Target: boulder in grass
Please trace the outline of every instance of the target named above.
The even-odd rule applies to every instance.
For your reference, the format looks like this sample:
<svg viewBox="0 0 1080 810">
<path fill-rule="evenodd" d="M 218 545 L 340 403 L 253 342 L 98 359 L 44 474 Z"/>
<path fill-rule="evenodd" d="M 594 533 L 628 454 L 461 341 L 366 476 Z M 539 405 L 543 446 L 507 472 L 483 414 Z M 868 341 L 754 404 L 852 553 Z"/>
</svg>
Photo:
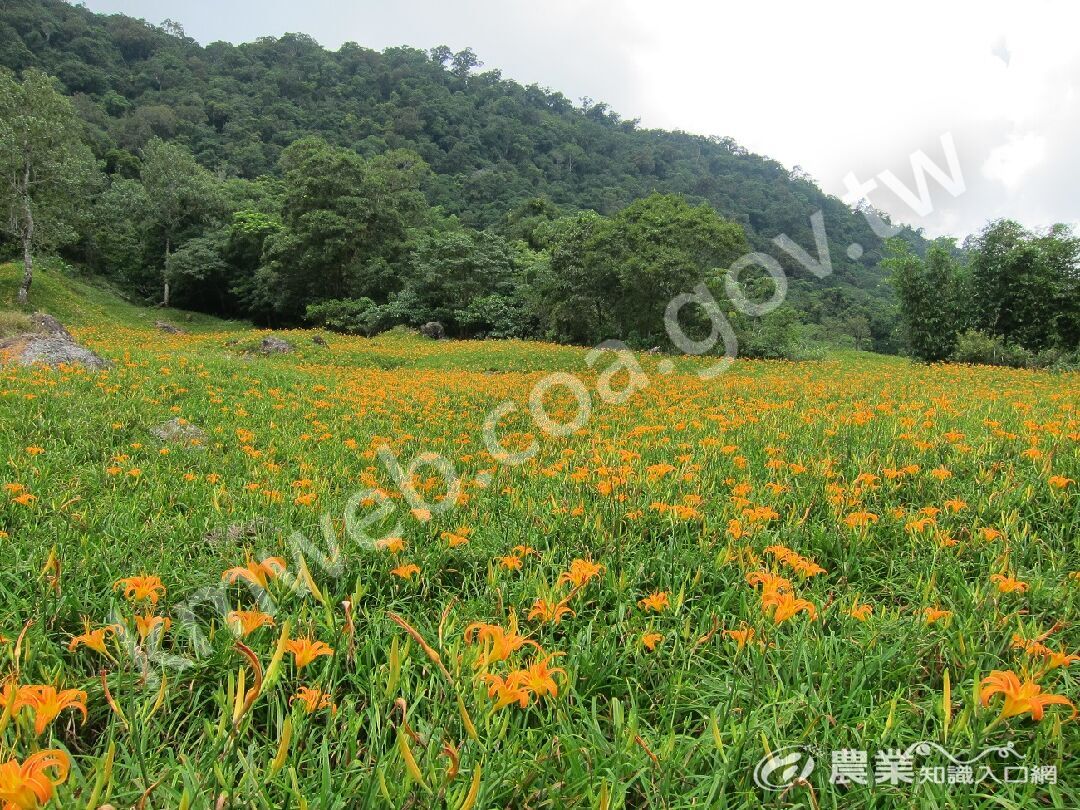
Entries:
<svg viewBox="0 0 1080 810">
<path fill-rule="evenodd" d="M 204 534 L 203 540 L 212 544 L 228 543 L 232 547 L 255 540 L 273 531 L 275 527 L 273 523 L 267 519 L 258 517 L 248 522 L 232 524 L 227 527 L 213 529 Z"/>
<path fill-rule="evenodd" d="M 445 330 L 441 322 L 436 321 L 432 321 L 426 323 L 420 327 L 420 333 L 424 336 L 434 340 L 441 340 L 445 338 Z"/>
<path fill-rule="evenodd" d="M 110 368 L 112 364 L 91 351 L 77 344 L 70 336 L 25 334 L 16 336 L 0 342 L 0 360 L 6 363 L 13 362 L 23 366 L 40 365 L 54 367 L 62 365 L 79 366 L 92 370 L 100 370 Z"/>
<path fill-rule="evenodd" d="M 296 349 L 290 342 L 281 338 L 274 336 L 267 336 L 259 343 L 258 350 L 260 353 L 268 355 L 273 354 L 292 353 Z"/>
<path fill-rule="evenodd" d="M 172 335 L 184 335 L 188 334 L 186 331 L 177 327 L 162 321 L 155 321 L 154 326 L 160 331 Z"/>
<path fill-rule="evenodd" d="M 158 439 L 169 444 L 178 444 L 186 446 L 203 444 L 207 438 L 207 433 L 197 426 L 183 419 L 176 418 L 150 428 L 149 432 Z"/>
<path fill-rule="evenodd" d="M 31 323 L 35 332 L 42 335 L 63 337 L 73 341 L 73 337 L 60 321 L 53 316 L 46 313 L 36 312 L 31 317 Z"/>
</svg>

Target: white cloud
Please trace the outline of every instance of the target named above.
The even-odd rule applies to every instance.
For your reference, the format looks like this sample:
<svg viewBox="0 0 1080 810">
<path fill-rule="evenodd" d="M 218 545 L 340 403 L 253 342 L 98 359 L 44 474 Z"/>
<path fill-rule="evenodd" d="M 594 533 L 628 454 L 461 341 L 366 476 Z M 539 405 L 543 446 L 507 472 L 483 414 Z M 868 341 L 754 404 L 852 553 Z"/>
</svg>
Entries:
<svg viewBox="0 0 1080 810">
<path fill-rule="evenodd" d="M 1046 156 L 1046 139 L 1035 133 L 1027 133 L 1022 136 L 1012 138 L 1006 143 L 992 149 L 982 168 L 983 174 L 990 179 L 997 180 L 1010 190 L 1016 189 L 1033 169 L 1044 161 Z"/>
</svg>

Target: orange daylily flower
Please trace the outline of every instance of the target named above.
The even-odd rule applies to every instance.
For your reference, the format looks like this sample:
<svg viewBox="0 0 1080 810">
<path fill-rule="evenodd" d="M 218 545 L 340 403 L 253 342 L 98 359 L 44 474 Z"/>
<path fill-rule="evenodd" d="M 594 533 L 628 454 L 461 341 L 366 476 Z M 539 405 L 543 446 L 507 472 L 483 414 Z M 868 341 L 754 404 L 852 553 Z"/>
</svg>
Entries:
<svg viewBox="0 0 1080 810">
<path fill-rule="evenodd" d="M 826 573 L 825 569 L 818 565 L 813 561 L 782 545 L 773 545 L 765 548 L 764 552 L 772 555 L 777 559 L 790 567 L 802 576 L 807 578 Z"/>
<path fill-rule="evenodd" d="M 860 604 L 856 603 L 849 611 L 849 615 L 861 622 L 867 621 L 872 613 L 873 607 L 869 604 Z"/>
<path fill-rule="evenodd" d="M 638 601 L 638 605 L 642 610 L 658 612 L 661 612 L 669 606 L 669 594 L 665 591 L 654 591 L 646 597 Z"/>
<path fill-rule="evenodd" d="M 114 590 L 123 589 L 124 596 L 130 601 L 148 601 L 156 606 L 160 597 L 166 593 L 166 589 L 159 577 L 155 575 L 142 575 L 120 579 L 114 585 Z"/>
<path fill-rule="evenodd" d="M 1045 658 L 1046 662 L 1045 669 L 1047 672 L 1057 668 L 1070 666 L 1074 663 L 1080 661 L 1080 655 L 1068 653 L 1061 651 L 1056 651 L 1049 648 L 1043 648 L 1040 652 Z"/>
<path fill-rule="evenodd" d="M 555 675 L 566 676 L 565 669 L 549 666 L 549 661 L 553 658 L 563 655 L 563 653 L 553 653 L 533 663 L 524 670 L 523 685 L 539 698 L 549 695 L 557 697 L 558 691 Z"/>
<path fill-rule="evenodd" d="M 393 554 L 397 554 L 404 550 L 405 546 L 404 540 L 400 537 L 389 537 L 378 541 L 375 548 L 386 550 Z"/>
<path fill-rule="evenodd" d="M 483 679 L 488 685 L 488 696 L 495 699 L 494 711 L 516 703 L 522 708 L 526 708 L 530 700 L 530 693 L 524 685 L 525 671 L 517 671 L 510 674 L 505 678 L 492 674 L 485 675 Z"/>
<path fill-rule="evenodd" d="M 1056 651 L 1045 645 L 1039 640 L 1029 640 L 1015 633 L 1012 638 L 1012 647 L 1023 649 L 1032 656 L 1042 656 L 1045 660 L 1045 665 L 1043 673 L 1062 667 L 1067 667 L 1080 660 L 1080 655 L 1073 654 L 1062 651 Z"/>
<path fill-rule="evenodd" d="M 334 649 L 320 640 L 313 640 L 304 638 L 290 640 L 286 642 L 286 649 L 293 654 L 297 670 L 302 669 L 321 656 L 330 656 L 334 654 Z"/>
<path fill-rule="evenodd" d="M 107 625 L 91 631 L 89 618 L 84 617 L 83 621 L 84 627 L 84 632 L 72 638 L 68 646 L 69 651 L 74 651 L 81 646 L 85 646 L 103 655 L 108 655 L 105 643 L 106 637 L 110 634 L 114 635 L 118 631 L 114 625 Z"/>
<path fill-rule="evenodd" d="M 10 758 L 0 766 L 0 797 L 4 810 L 36 810 L 48 804 L 52 798 L 56 786 L 66 781 L 70 768 L 70 761 L 67 754 L 57 749 L 37 751 L 21 763 L 14 758 Z"/>
<path fill-rule="evenodd" d="M 990 577 L 991 582 L 995 583 L 998 590 L 1002 593 L 1012 593 L 1016 592 L 1023 593 L 1029 590 L 1029 584 L 1018 579 L 1002 574 L 995 574 Z"/>
<path fill-rule="evenodd" d="M 508 570 L 519 570 L 523 567 L 523 562 L 521 558 L 515 555 L 509 555 L 498 558 L 500 566 Z"/>
<path fill-rule="evenodd" d="M 605 566 L 586 559 L 575 559 L 571 564 L 569 570 L 561 574 L 558 579 L 558 584 L 570 583 L 576 588 L 581 587 L 594 578 L 598 576 L 603 570 Z"/>
<path fill-rule="evenodd" d="M 724 635 L 735 640 L 737 644 L 737 649 L 741 650 L 754 638 L 755 632 L 753 628 L 748 626 L 735 630 L 731 629 L 722 631 Z"/>
<path fill-rule="evenodd" d="M 269 580 L 277 577 L 287 570 L 287 563 L 281 557 L 269 557 L 260 562 L 249 559 L 246 565 L 233 567 L 223 573 L 222 579 L 232 584 L 241 579 L 245 580 L 265 590 L 268 586 Z"/>
<path fill-rule="evenodd" d="M 878 522 L 879 518 L 876 514 L 866 511 L 862 511 L 849 514 L 845 516 L 844 521 L 846 525 L 853 528 L 860 527 L 864 527 L 874 523 Z"/>
<path fill-rule="evenodd" d="M 138 634 L 143 641 L 160 626 L 160 633 L 167 632 L 171 625 L 171 619 L 148 613 L 143 615 L 137 615 L 134 617 Z"/>
<path fill-rule="evenodd" d="M 561 601 L 556 603 L 546 601 L 542 599 L 537 599 L 534 603 L 527 617 L 530 621 L 536 619 L 549 622 L 556 625 L 560 623 L 563 617 L 567 615 L 572 616 L 576 615 L 575 611 L 569 608 L 565 601 Z"/>
<path fill-rule="evenodd" d="M 1072 702 L 1062 695 L 1043 693 L 1042 687 L 1029 678 L 1022 683 L 1014 672 L 995 670 L 980 682 L 980 701 L 983 707 L 988 707 L 991 697 L 999 693 L 1004 696 L 1004 703 L 999 717 L 1007 718 L 1027 713 L 1036 721 L 1042 720 L 1047 705 L 1066 705 L 1073 709 L 1073 715 L 1076 716 L 1076 708 Z"/>
<path fill-rule="evenodd" d="M 256 610 L 236 610 L 228 612 L 227 623 L 235 634 L 245 637 L 261 627 L 274 625 L 273 617 L 266 613 Z"/>
<path fill-rule="evenodd" d="M 532 646 L 539 651 L 541 649 L 538 643 L 517 633 L 517 622 L 515 614 L 511 613 L 509 621 L 509 627 L 505 629 L 498 625 L 476 622 L 466 628 L 464 638 L 467 643 L 478 643 L 484 645 L 485 649 L 483 656 L 475 663 L 478 668 L 489 663 L 505 660 L 514 652 L 527 645 Z"/>
<path fill-rule="evenodd" d="M 35 733 L 39 736 L 61 712 L 68 708 L 75 708 L 82 712 L 84 722 L 87 716 L 87 695 L 85 691 L 71 689 L 58 691 L 53 685 L 26 685 L 18 688 L 15 705 L 17 710 L 27 706 L 33 711 L 35 720 Z"/>
<path fill-rule="evenodd" d="M 641 637 L 641 642 L 644 647 L 651 651 L 654 651 L 657 645 L 662 639 L 663 635 L 657 632 L 646 632 Z"/>
<path fill-rule="evenodd" d="M 392 575 L 405 580 L 410 580 L 415 575 L 420 574 L 421 570 L 419 566 L 413 563 L 407 563 L 393 568 L 390 572 Z"/>
<path fill-rule="evenodd" d="M 299 686 L 296 693 L 290 699 L 290 704 L 300 701 L 304 707 L 306 713 L 310 714 L 323 709 L 329 708 L 331 714 L 336 713 L 336 706 L 333 702 L 330 694 L 315 688 L 304 686 Z"/>
<path fill-rule="evenodd" d="M 762 594 L 761 599 L 762 608 L 767 612 L 770 608 L 774 608 L 773 618 L 774 624 L 780 624 L 800 612 L 806 612 L 812 620 L 817 618 L 817 610 L 815 605 L 809 601 L 795 597 L 790 593 L 780 593 L 776 591 L 767 591 Z"/>
<path fill-rule="evenodd" d="M 469 535 L 472 530 L 462 527 L 455 532 L 447 531 L 442 532 L 441 538 L 447 541 L 450 548 L 454 548 L 470 543 Z"/>
<path fill-rule="evenodd" d="M 746 582 L 752 586 L 762 585 L 762 595 L 772 592 L 779 592 L 790 591 L 792 587 L 791 583 L 788 579 L 768 571 L 762 570 L 749 573 L 745 578 Z"/>
<path fill-rule="evenodd" d="M 933 624 L 938 621 L 950 618 L 953 615 L 951 611 L 935 607 L 928 607 L 924 609 L 924 614 L 927 624 Z"/>
</svg>

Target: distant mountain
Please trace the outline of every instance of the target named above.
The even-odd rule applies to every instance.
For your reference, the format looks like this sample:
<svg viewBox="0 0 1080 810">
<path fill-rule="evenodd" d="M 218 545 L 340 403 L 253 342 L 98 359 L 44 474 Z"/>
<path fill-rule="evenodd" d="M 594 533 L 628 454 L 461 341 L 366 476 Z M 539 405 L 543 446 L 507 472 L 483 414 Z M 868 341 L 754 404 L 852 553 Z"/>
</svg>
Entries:
<svg viewBox="0 0 1080 810">
<path fill-rule="evenodd" d="M 35 65 L 60 79 L 85 119 L 94 150 L 112 171 L 120 171 L 153 135 L 187 145 L 202 164 L 223 175 L 251 177 L 274 172 L 277 157 L 290 142 L 312 133 L 368 156 L 396 147 L 416 150 L 437 175 L 426 191 L 431 202 L 474 228 L 501 226 L 512 209 L 531 199 L 544 196 L 565 210 L 592 209 L 608 215 L 652 191 L 681 193 L 696 201 L 705 201 L 744 226 L 753 245 L 777 254 L 771 238 L 785 233 L 816 256 L 810 216 L 821 209 L 832 249 L 834 275 L 822 283 L 791 263 L 794 302 L 814 288 L 833 290 L 827 299 L 801 302 L 836 312 L 810 312 L 810 320 L 841 314 L 849 304 L 891 304 L 892 292 L 877 269 L 881 244 L 861 215 L 819 189 L 812 180 L 769 159 L 746 151 L 731 139 L 640 128 L 600 103 L 575 104 L 556 92 L 503 79 L 498 70 L 479 71 L 480 63 L 470 50 L 391 48 L 380 53 L 350 42 L 330 52 L 305 35 L 292 34 L 239 45 L 218 42 L 202 47 L 173 22 L 157 26 L 122 15 L 100 15 L 58 0 L 7 0 L 0 9 L 0 63 L 16 71 Z M 846 256 L 846 247 L 857 242 L 865 249 L 858 261 Z M 905 229 L 906 237 L 921 248 L 922 236 Z"/>
</svg>

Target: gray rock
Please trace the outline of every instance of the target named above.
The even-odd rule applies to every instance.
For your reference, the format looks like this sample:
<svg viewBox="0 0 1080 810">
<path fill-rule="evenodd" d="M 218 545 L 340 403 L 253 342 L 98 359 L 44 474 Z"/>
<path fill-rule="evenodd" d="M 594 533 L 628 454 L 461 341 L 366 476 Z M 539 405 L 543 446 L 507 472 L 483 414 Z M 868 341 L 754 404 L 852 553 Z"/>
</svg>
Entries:
<svg viewBox="0 0 1080 810">
<path fill-rule="evenodd" d="M 161 321 L 157 321 L 153 324 L 157 329 L 167 334 L 178 335 L 184 335 L 188 334 L 186 331 L 170 324 Z"/>
<path fill-rule="evenodd" d="M 327 347 L 328 343 L 324 337 L 320 335 L 316 335 L 312 337 L 312 343 L 317 346 L 322 347 Z"/>
<path fill-rule="evenodd" d="M 204 443 L 207 438 L 207 433 L 197 426 L 179 418 L 175 418 L 151 428 L 149 432 L 157 438 L 167 443 L 174 444 L 190 445 L 194 443 Z"/>
<path fill-rule="evenodd" d="M 91 351 L 75 343 L 69 336 L 57 335 L 31 335 L 18 335 L 0 343 L 0 358 L 17 363 L 24 366 L 41 365 L 53 367 L 61 365 L 82 366 L 88 369 L 97 370 L 110 368 L 112 364 Z"/>
<path fill-rule="evenodd" d="M 295 347 L 289 342 L 281 338 L 273 336 L 267 336 L 260 342 L 258 351 L 263 354 L 271 354 L 290 353 L 294 351 Z"/>
<path fill-rule="evenodd" d="M 440 340 L 445 338 L 445 330 L 441 322 L 436 321 L 432 321 L 426 323 L 420 327 L 420 333 L 424 336 L 434 340 Z"/>
<path fill-rule="evenodd" d="M 35 332 L 43 335 L 56 336 L 61 336 L 69 340 L 73 340 L 72 336 L 59 320 L 49 314 L 40 312 L 35 312 L 31 317 L 31 322 Z"/>
<path fill-rule="evenodd" d="M 238 544 L 244 541 L 249 541 L 271 532 L 274 528 L 274 524 L 267 519 L 259 517 L 244 523 L 233 524 L 225 528 L 217 528 L 206 533 L 203 537 L 204 541 L 211 543 L 221 543 Z"/>
</svg>

